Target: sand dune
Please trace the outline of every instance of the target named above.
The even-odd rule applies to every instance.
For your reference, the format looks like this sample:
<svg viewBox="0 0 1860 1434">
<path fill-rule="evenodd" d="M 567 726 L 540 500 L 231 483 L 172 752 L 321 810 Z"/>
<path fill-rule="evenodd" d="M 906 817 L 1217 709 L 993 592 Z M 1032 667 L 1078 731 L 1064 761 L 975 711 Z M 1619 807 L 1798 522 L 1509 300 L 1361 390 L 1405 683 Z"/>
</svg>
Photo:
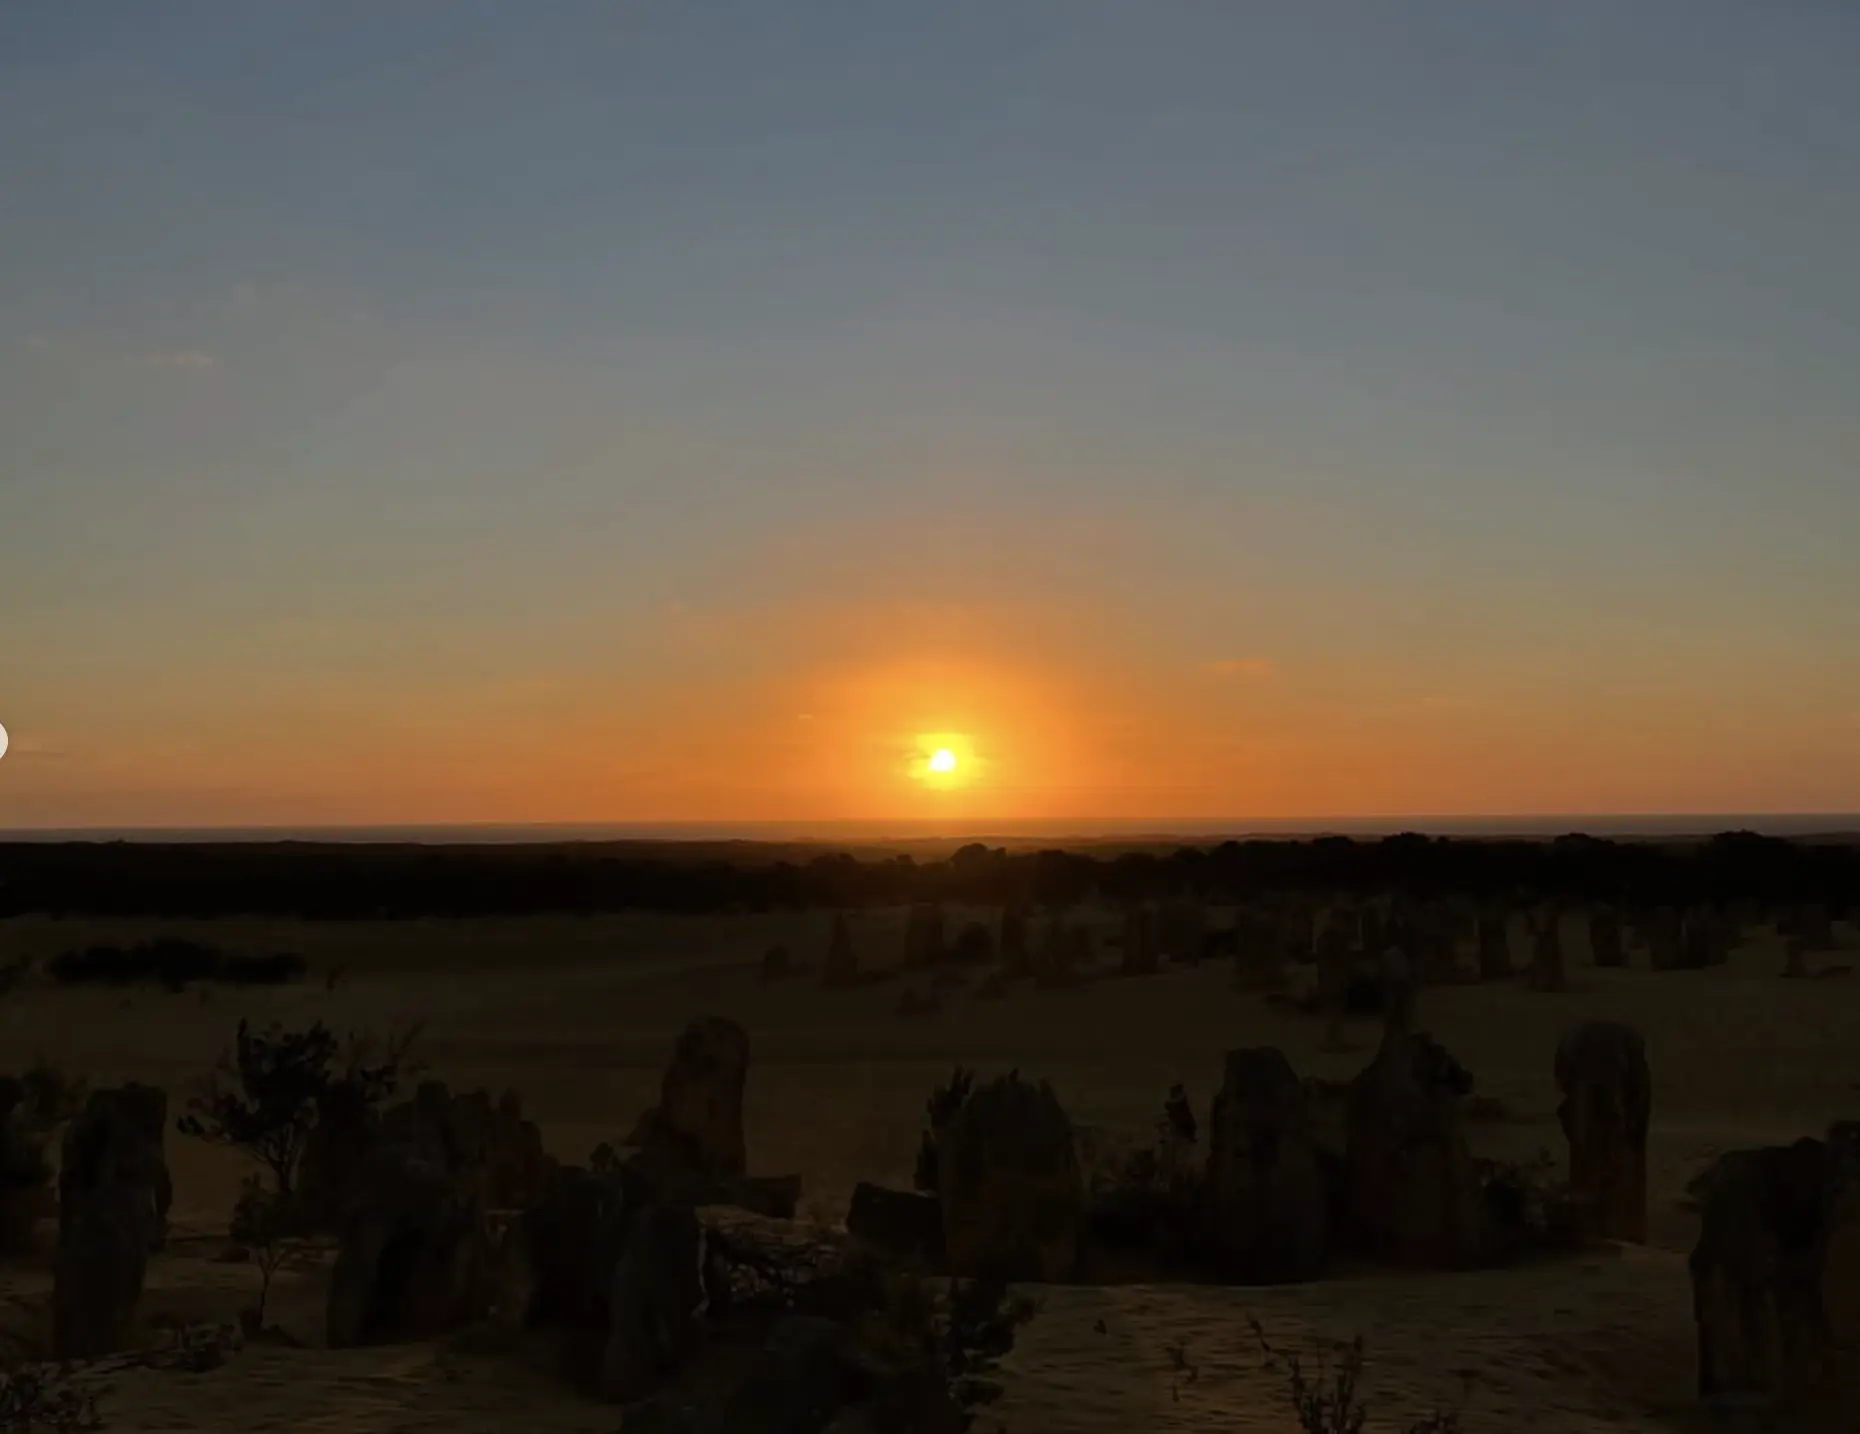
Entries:
<svg viewBox="0 0 1860 1434">
<path fill-rule="evenodd" d="M 457 1085 L 517 1086 L 555 1154 L 574 1160 L 621 1134 L 651 1098 L 672 1037 L 689 1016 L 708 1010 L 743 1020 L 754 1041 L 747 1114 L 752 1168 L 805 1173 L 804 1215 L 837 1220 L 857 1179 L 908 1182 L 925 1096 L 955 1062 L 1050 1077 L 1077 1122 L 1112 1132 L 1145 1133 L 1170 1082 L 1181 1080 L 1203 1110 L 1228 1047 L 1278 1044 L 1303 1073 L 1343 1077 L 1367 1059 L 1375 1032 L 1352 1027 L 1353 1051 L 1320 1051 L 1318 1025 L 1235 989 L 1225 965 L 977 1001 L 969 989 L 950 990 L 939 1013 L 900 1019 L 897 983 L 828 993 L 807 979 L 760 984 L 755 961 L 773 940 L 812 960 L 825 948 L 825 916 L 718 919 L 627 918 L 349 926 L 222 922 L 163 926 L 244 950 L 298 949 L 322 969 L 345 963 L 343 984 L 205 995 L 23 989 L 0 1004 L 0 1041 L 15 1068 L 39 1052 L 102 1083 L 134 1077 L 166 1084 L 178 1104 L 244 1015 L 362 1027 L 420 1014 L 433 1073 Z M 1286 1349 L 1361 1332 L 1369 1345 L 1374 1428 L 1396 1428 L 1470 1381 L 1466 1430 L 1656 1431 L 1690 1423 L 1694 1341 L 1685 1259 L 1696 1225 L 1679 1203 L 1686 1180 L 1717 1150 L 1811 1133 L 1860 1106 L 1860 982 L 1779 980 L 1780 954 L 1757 944 L 1720 969 L 1662 974 L 1575 967 L 1567 995 L 1471 985 L 1424 992 L 1419 1016 L 1510 1114 L 1474 1128 L 1483 1153 L 1562 1152 L 1550 1063 L 1561 1026 L 1587 1014 L 1629 1019 L 1645 1030 L 1656 1084 L 1649 1162 L 1652 1245 L 1502 1271 L 1457 1275 L 1374 1275 L 1270 1289 L 1135 1286 L 1053 1288 L 1013 1357 L 999 1420 L 1017 1432 L 1293 1429 L 1281 1382 L 1262 1369 L 1249 1315 Z M 128 1430 L 613 1430 L 618 1416 L 522 1362 L 413 1346 L 364 1352 L 252 1347 L 206 1375 L 140 1369 L 117 1376 L 107 1405 L 113 1427 Z M 153 1261 L 143 1317 L 230 1320 L 252 1294 L 254 1271 L 214 1261 L 243 1164 L 230 1154 L 169 1133 L 176 1199 L 173 1247 Z M 0 922 L 0 960 L 152 931 L 151 923 Z M 281 1275 L 274 1317 L 307 1345 L 320 1342 L 322 1269 Z M 42 1261 L 16 1261 L 0 1274 L 5 1326 L 23 1332 L 41 1321 L 49 1277 Z M 875 913 L 857 922 L 866 955 L 899 949 L 902 913 Z M 1172 1368 L 1172 1345 L 1196 1373 Z"/>
</svg>

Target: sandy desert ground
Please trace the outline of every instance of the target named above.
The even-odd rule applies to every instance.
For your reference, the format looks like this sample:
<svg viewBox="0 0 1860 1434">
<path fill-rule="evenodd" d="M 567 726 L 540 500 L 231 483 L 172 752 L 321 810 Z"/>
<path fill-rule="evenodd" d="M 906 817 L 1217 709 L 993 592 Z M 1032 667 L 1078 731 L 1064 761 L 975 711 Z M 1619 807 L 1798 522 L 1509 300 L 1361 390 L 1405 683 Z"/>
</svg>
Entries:
<svg viewBox="0 0 1860 1434">
<path fill-rule="evenodd" d="M 805 974 L 773 986 L 757 980 L 760 953 L 780 941 L 809 963 L 825 951 L 827 915 L 714 918 L 645 917 L 369 924 L 61 922 L 35 918 L 0 923 L 0 960 L 174 930 L 239 951 L 298 950 L 318 972 L 300 988 L 179 994 L 24 989 L 0 1002 L 0 1066 L 17 1069 L 39 1052 L 101 1084 L 133 1077 L 166 1085 L 177 1108 L 244 1016 L 378 1029 L 400 1016 L 424 1017 L 431 1073 L 458 1086 L 517 1087 L 555 1154 L 579 1162 L 598 1141 L 618 1139 L 652 1098 L 674 1034 L 695 1013 L 735 1016 L 753 1039 L 747 1113 L 752 1169 L 805 1174 L 804 1215 L 838 1220 L 858 1178 L 908 1185 L 926 1095 L 955 1063 L 1049 1077 L 1079 1124 L 1139 1136 L 1150 1130 L 1170 1082 L 1182 1080 L 1203 1112 L 1229 1047 L 1278 1044 L 1302 1073 L 1343 1078 L 1370 1056 L 1376 1031 L 1357 1023 L 1348 1052 L 1321 1051 L 1319 1025 L 1236 989 L 1227 964 L 982 1000 L 956 989 L 934 1015 L 900 1018 L 898 983 L 826 992 Z M 1481 1153 L 1563 1152 L 1551 1075 L 1553 1045 L 1565 1022 L 1595 1014 L 1632 1021 L 1646 1032 L 1656 1087 L 1649 1157 L 1652 1243 L 1554 1263 L 1463 1275 L 1372 1275 L 1269 1290 L 1147 1285 L 1053 1288 L 1011 1359 L 1009 1393 L 980 1426 L 1031 1434 L 1295 1430 L 1281 1382 L 1262 1370 L 1246 1320 L 1255 1315 L 1283 1348 L 1362 1333 L 1370 1351 L 1371 1429 L 1397 1429 L 1471 1380 L 1464 1426 L 1472 1434 L 1522 1430 L 1647 1431 L 1693 1428 L 1694 1336 L 1685 1259 L 1695 1228 L 1680 1202 L 1685 1182 L 1715 1151 L 1820 1133 L 1831 1118 L 1860 1115 L 1860 980 L 1782 981 L 1780 952 L 1759 942 L 1722 968 L 1697 972 L 1599 971 L 1576 959 L 1568 994 L 1536 994 L 1519 985 L 1430 989 L 1421 996 L 1420 1019 L 1510 1112 L 1474 1130 Z M 106 1410 L 118 1430 L 611 1432 L 619 1415 L 522 1366 L 427 1345 L 343 1352 L 320 1349 L 321 1285 L 315 1269 L 282 1275 L 274 1315 L 312 1348 L 251 1347 L 209 1374 L 135 1370 L 116 1377 Z M 231 1319 L 252 1294 L 252 1268 L 215 1262 L 243 1164 L 234 1155 L 169 1133 L 176 1233 L 151 1268 L 144 1318 Z M 22 1260 L 0 1271 L 5 1323 L 21 1329 L 43 1319 L 48 1262 Z M 854 938 L 866 963 L 889 961 L 902 945 L 903 912 L 860 915 Z M 1192 1380 L 1172 1370 L 1171 1345 L 1197 1369 Z M 320 973 L 347 968 L 333 995 Z"/>
</svg>

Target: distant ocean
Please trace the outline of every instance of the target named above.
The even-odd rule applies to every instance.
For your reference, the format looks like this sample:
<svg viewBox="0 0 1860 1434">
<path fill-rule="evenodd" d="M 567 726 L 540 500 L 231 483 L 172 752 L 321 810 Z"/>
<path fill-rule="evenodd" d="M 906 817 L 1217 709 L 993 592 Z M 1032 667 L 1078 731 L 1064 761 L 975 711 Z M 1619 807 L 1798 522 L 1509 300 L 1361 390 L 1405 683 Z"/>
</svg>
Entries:
<svg viewBox="0 0 1860 1434">
<path fill-rule="evenodd" d="M 962 825 L 926 820 L 731 823 L 727 822 L 489 825 L 421 825 L 183 828 L 0 829 L 0 841 L 60 842 L 249 843 L 273 842 L 423 844 L 551 844 L 567 842 L 690 842 L 871 843 L 966 840 L 1027 842 L 1189 840 L 1199 843 L 1253 837 L 1312 837 L 1329 834 L 1369 839 L 1408 831 L 1437 836 L 1543 838 L 1572 833 L 1619 838 L 1683 838 L 1744 829 L 1775 837 L 1860 836 L 1860 814 L 1768 814 L 1459 816 L 1361 817 L 1321 819 L 1207 819 L 983 821 Z"/>
</svg>

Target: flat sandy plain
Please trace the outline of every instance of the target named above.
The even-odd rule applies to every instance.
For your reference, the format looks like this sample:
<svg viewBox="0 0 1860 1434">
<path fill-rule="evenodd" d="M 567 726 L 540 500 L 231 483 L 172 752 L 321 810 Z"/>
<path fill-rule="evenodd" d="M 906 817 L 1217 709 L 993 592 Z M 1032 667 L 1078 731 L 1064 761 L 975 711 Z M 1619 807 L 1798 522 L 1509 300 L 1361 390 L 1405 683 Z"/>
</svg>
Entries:
<svg viewBox="0 0 1860 1434">
<path fill-rule="evenodd" d="M 619 1139 L 651 1099 L 676 1030 L 697 1013 L 731 1015 L 752 1035 L 747 1121 L 752 1169 L 805 1175 L 804 1216 L 835 1222 L 859 1178 L 908 1185 L 926 1096 L 955 1063 L 1048 1077 L 1080 1126 L 1143 1137 L 1171 1081 L 1183 1081 L 1204 1114 L 1227 1048 L 1277 1044 L 1302 1073 L 1345 1078 L 1372 1054 L 1374 1026 L 1353 1024 L 1348 1051 L 1322 1051 L 1318 1024 L 1236 989 L 1227 963 L 978 1001 L 970 987 L 946 993 L 938 1013 L 900 1018 L 900 982 L 825 992 L 808 971 L 777 985 L 757 980 L 760 953 L 780 941 L 811 967 L 826 949 L 827 914 L 730 918 L 623 917 L 379 923 L 0 921 L 0 960 L 173 931 L 244 952 L 299 951 L 314 963 L 310 981 L 283 990 L 124 994 L 28 986 L 0 1002 L 1 1067 L 15 1070 L 40 1053 L 100 1084 L 133 1078 L 165 1085 L 177 1110 L 242 1016 L 378 1030 L 400 1017 L 422 1017 L 430 1072 L 455 1086 L 516 1087 L 555 1155 L 580 1162 L 598 1141 Z M 1370 1275 L 1277 1289 L 1138 1285 L 1050 1288 L 1010 1361 L 1008 1395 L 978 1427 L 1036 1434 L 1294 1430 L 1282 1381 L 1263 1370 L 1246 1321 L 1257 1316 L 1277 1345 L 1296 1350 L 1361 1332 L 1369 1348 L 1370 1430 L 1395 1430 L 1470 1384 L 1463 1427 L 1471 1434 L 1525 1430 L 1650 1431 L 1695 1428 L 1693 1326 L 1685 1258 L 1697 1226 L 1680 1202 L 1686 1180 L 1717 1151 L 1819 1133 L 1832 1118 L 1860 1116 L 1860 979 L 1782 981 L 1780 950 L 1766 939 L 1744 947 L 1724 969 L 1663 974 L 1592 969 L 1576 947 L 1569 993 L 1546 996 L 1517 985 L 1440 987 L 1422 993 L 1419 1018 L 1509 1111 L 1473 1128 L 1481 1154 L 1563 1153 L 1550 1067 L 1564 1024 L 1591 1015 L 1628 1020 L 1647 1033 L 1655 1090 L 1650 1155 L 1651 1244 L 1470 1275 Z M 310 1348 L 249 1347 L 213 1373 L 131 1370 L 115 1377 L 105 1410 L 115 1430 L 611 1432 L 619 1415 L 516 1363 L 427 1345 L 329 1352 L 321 1343 L 322 1271 L 282 1274 L 272 1315 Z M 255 1288 L 252 1268 L 216 1262 L 243 1162 L 169 1131 L 175 1237 L 151 1265 L 143 1317 L 232 1320 Z M 0 1268 L 0 1318 L 16 1330 L 44 1324 L 48 1260 Z M 868 967 L 897 959 L 905 916 L 893 910 L 854 917 L 855 944 Z M 1171 1345 L 1197 1370 L 1192 1380 L 1172 1370 Z M 334 994 L 321 977 L 345 967 Z"/>
</svg>

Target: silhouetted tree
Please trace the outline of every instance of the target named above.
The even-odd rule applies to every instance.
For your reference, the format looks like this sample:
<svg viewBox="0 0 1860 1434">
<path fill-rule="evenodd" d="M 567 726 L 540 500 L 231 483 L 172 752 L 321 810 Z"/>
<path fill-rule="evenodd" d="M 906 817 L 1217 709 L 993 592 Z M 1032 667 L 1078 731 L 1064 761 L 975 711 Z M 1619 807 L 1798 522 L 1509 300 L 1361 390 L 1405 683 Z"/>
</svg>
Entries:
<svg viewBox="0 0 1860 1434">
<path fill-rule="evenodd" d="M 223 1053 L 216 1067 L 176 1124 L 180 1133 L 232 1147 L 260 1162 L 272 1173 L 278 1193 L 290 1197 L 305 1143 L 323 1111 L 337 1105 L 372 1107 L 391 1097 L 399 1086 L 409 1048 L 417 1036 L 417 1026 L 391 1037 L 377 1060 L 370 1060 L 370 1043 L 351 1037 L 344 1065 L 335 1064 L 344 1044 L 319 1020 L 305 1030 L 289 1030 L 275 1023 L 260 1032 L 241 1018 L 232 1050 Z"/>
</svg>

